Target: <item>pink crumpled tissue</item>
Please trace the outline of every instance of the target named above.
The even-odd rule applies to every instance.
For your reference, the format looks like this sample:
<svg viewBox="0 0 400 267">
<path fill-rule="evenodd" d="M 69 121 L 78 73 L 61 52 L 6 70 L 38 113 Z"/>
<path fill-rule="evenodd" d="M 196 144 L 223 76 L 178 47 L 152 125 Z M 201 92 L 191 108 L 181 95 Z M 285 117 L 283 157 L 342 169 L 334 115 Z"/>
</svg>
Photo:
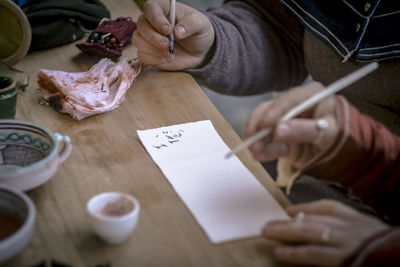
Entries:
<svg viewBox="0 0 400 267">
<path fill-rule="evenodd" d="M 130 62 L 126 58 L 116 63 L 107 58 L 103 58 L 88 71 L 72 73 L 68 72 L 42 69 L 38 73 L 38 84 L 43 97 L 52 106 L 60 112 L 70 114 L 74 119 L 81 120 L 89 116 L 109 111 L 117 108 L 124 99 L 127 91 L 131 86 L 136 77 L 139 75 L 142 68 L 142 63 L 137 60 Z"/>
</svg>

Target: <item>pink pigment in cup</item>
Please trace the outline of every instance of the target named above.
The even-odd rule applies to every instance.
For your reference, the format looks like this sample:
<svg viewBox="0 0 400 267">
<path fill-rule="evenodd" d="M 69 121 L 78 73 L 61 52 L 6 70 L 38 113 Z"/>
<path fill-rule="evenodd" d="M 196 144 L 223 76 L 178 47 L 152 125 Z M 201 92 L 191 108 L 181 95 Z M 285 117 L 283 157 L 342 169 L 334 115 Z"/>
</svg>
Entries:
<svg viewBox="0 0 400 267">
<path fill-rule="evenodd" d="M 90 222 L 96 234 L 106 242 L 112 244 L 118 244 L 127 240 L 133 230 L 136 226 L 138 220 L 140 207 L 138 200 L 131 195 L 115 192 L 109 192 L 105 193 L 102 193 L 95 196 L 90 199 L 87 204 L 87 209 L 90 216 Z"/>
</svg>

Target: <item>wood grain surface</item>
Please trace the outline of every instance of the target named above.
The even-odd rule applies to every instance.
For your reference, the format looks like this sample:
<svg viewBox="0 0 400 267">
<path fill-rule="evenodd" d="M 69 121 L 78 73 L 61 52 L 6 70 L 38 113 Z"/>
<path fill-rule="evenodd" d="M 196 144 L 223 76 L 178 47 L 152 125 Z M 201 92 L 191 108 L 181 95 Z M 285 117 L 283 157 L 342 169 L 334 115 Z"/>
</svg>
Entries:
<svg viewBox="0 0 400 267">
<path fill-rule="evenodd" d="M 39 105 L 40 94 L 37 88 L 36 75 L 40 68 L 67 71 L 86 71 L 100 59 L 82 54 L 72 43 L 57 48 L 31 53 L 15 67 L 29 72 L 31 79 L 28 89 L 18 95 L 17 113 L 16 118 L 35 122 L 57 132 L 68 135 L 72 139 L 73 148 L 70 157 L 61 165 L 53 178 L 41 186 L 28 192 L 37 209 L 37 215 L 34 234 L 27 247 L 3 266 L 32 266 L 44 260 L 52 259 L 75 266 L 98 266 L 105 263 L 115 266 L 276 266 L 271 256 L 272 243 L 260 237 L 216 245 L 212 244 L 151 158 L 142 145 L 136 133 L 136 129 L 145 129 L 201 120 L 210 120 L 228 146 L 233 147 L 242 141 L 210 101 L 191 76 L 181 72 L 163 72 L 147 66 L 127 93 L 126 98 L 118 109 L 79 121 L 74 120 L 68 115 L 59 113 L 46 106 Z M 120 245 L 108 245 L 95 236 L 90 226 L 85 204 L 94 195 L 106 191 L 118 191 L 134 195 L 140 202 L 141 208 L 138 226 L 128 240 Z M 239 154 L 241 160 L 282 205 L 288 205 L 287 200 L 260 164 L 252 159 L 247 149 Z M 130 16 L 135 22 L 141 12 L 134 2 L 129 0 L 103 0 L 114 19 L 120 16 Z M 136 50 L 130 43 L 123 51 L 123 57 L 132 58 L 136 57 Z"/>
</svg>

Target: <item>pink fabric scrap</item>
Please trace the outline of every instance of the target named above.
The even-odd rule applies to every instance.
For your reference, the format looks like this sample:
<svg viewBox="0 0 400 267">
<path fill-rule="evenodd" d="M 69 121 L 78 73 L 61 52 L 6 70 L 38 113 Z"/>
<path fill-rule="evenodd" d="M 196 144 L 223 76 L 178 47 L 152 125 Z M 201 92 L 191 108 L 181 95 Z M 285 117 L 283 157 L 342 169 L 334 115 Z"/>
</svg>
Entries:
<svg viewBox="0 0 400 267">
<path fill-rule="evenodd" d="M 109 111 L 117 108 L 124 99 L 127 91 L 131 86 L 136 77 L 139 75 L 142 68 L 142 63 L 137 60 L 130 62 L 124 59 L 116 63 L 107 58 L 102 59 L 87 72 L 72 73 L 61 71 L 40 69 L 38 76 L 38 84 L 44 99 L 59 112 L 70 114 L 74 119 L 81 120 L 89 116 Z"/>
</svg>

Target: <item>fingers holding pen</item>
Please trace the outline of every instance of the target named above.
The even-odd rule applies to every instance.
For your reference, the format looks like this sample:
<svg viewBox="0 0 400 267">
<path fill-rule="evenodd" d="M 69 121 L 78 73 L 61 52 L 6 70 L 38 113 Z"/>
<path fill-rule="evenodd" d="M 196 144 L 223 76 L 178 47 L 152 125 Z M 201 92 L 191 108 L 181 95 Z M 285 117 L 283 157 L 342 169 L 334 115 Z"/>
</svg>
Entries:
<svg viewBox="0 0 400 267">
<path fill-rule="evenodd" d="M 290 152 L 290 147 L 288 144 L 280 142 L 276 142 L 260 141 L 251 146 L 250 149 L 254 158 L 255 159 L 261 162 L 267 162 L 282 157 L 286 157 Z"/>
<path fill-rule="evenodd" d="M 145 50 L 149 47 L 154 49 L 161 50 L 168 48 L 168 37 L 162 34 L 158 31 L 150 24 L 148 20 L 145 19 L 144 15 L 141 15 L 137 22 L 137 29 L 133 35 L 133 41 L 136 47 L 140 50 Z"/>
<path fill-rule="evenodd" d="M 149 42 L 148 39 L 144 38 L 138 31 L 135 31 L 133 35 L 133 40 L 132 38 L 133 43 L 137 48 L 137 56 L 143 63 L 152 65 L 157 66 L 167 63 L 170 59 L 170 55 L 167 48 L 168 46 L 168 39 L 165 38 L 166 40 L 165 44 L 160 47 L 161 42 L 155 42 L 158 46 L 153 45 L 153 42 Z"/>
<path fill-rule="evenodd" d="M 302 102 L 323 89 L 323 86 L 319 83 L 313 82 L 303 86 L 296 87 L 280 95 L 274 99 L 269 101 L 264 102 L 258 105 L 250 115 L 246 125 L 245 132 L 245 137 L 247 138 L 252 135 L 253 135 L 258 131 L 264 128 L 270 127 L 274 125 L 291 109 Z"/>
<path fill-rule="evenodd" d="M 251 146 L 250 149 L 255 159 L 262 162 L 273 160 L 282 157 L 289 157 L 295 159 L 301 154 L 300 150 L 304 148 L 305 145 L 312 145 L 319 149 L 327 148 L 334 142 L 339 131 L 337 122 L 334 116 L 327 116 L 320 118 L 299 118 L 277 124 L 273 129 L 271 135 L 259 141 Z"/>
<path fill-rule="evenodd" d="M 172 25 L 167 16 L 169 12 L 169 1 L 147 1 L 143 7 L 144 17 L 138 21 L 138 29 L 143 27 L 141 22 L 147 22 L 150 27 L 144 27 L 140 34 L 145 35 L 148 30 L 154 31 L 165 37 L 167 37 L 173 30 L 176 39 L 181 40 L 193 35 L 199 35 L 208 33 L 213 31 L 213 27 L 207 17 L 202 13 L 189 6 L 180 3 L 176 3 L 176 16 L 174 29 L 172 29 Z M 157 39 L 153 40 L 157 42 Z"/>
<path fill-rule="evenodd" d="M 268 161 L 283 157 L 288 157 L 294 160 L 301 154 L 303 148 L 312 149 L 316 153 L 324 149 L 328 149 L 334 142 L 339 132 L 339 128 L 336 116 L 336 101 L 335 97 L 330 97 L 311 107 L 296 117 L 285 121 L 279 122 L 293 107 L 297 106 L 305 100 L 320 92 L 324 87 L 315 81 L 304 86 L 294 88 L 280 95 L 276 98 L 258 105 L 250 115 L 246 125 L 244 134 L 246 139 L 252 136 L 262 129 L 271 128 L 271 134 L 251 146 L 250 149 L 255 159 L 261 161 Z"/>
<path fill-rule="evenodd" d="M 293 119 L 289 121 L 280 123 L 277 125 L 273 134 L 273 139 L 278 142 L 283 142 L 289 144 L 313 144 L 319 148 L 325 147 L 330 145 L 335 139 L 339 131 L 336 118 L 333 114 L 321 117 L 306 119 L 301 118 Z"/>
<path fill-rule="evenodd" d="M 146 1 L 144 5 L 143 6 L 143 13 L 145 17 L 145 18 L 156 31 L 166 36 L 170 34 L 172 30 L 171 24 L 166 15 L 169 11 L 169 1 Z"/>
<path fill-rule="evenodd" d="M 161 69 L 170 70 L 178 70 L 195 67 L 202 63 L 205 57 L 210 50 L 214 41 L 214 29 L 207 16 L 201 12 L 182 3 L 177 2 L 175 7 L 175 26 L 172 27 L 169 16 L 170 8 L 170 1 L 166 0 L 149 0 L 144 4 L 143 11 L 143 15 L 138 19 L 137 28 L 133 36 L 133 44 L 137 47 L 138 58 L 145 64 L 153 65 Z M 174 39 L 174 48 L 173 55 L 170 51 L 170 40 L 172 31 Z"/>
<path fill-rule="evenodd" d="M 195 36 L 200 39 L 207 39 L 206 37 L 211 34 L 214 34 L 212 25 L 208 18 L 202 13 L 195 10 L 190 10 L 188 6 L 186 12 L 177 14 L 176 18 L 177 22 L 174 31 L 177 40 L 182 40 L 190 36 Z"/>
<path fill-rule="evenodd" d="M 258 105 L 250 114 L 247 120 L 246 125 L 244 131 L 244 137 L 247 138 L 255 134 L 261 129 L 262 129 L 261 124 L 262 121 L 270 121 L 265 118 L 265 117 L 268 113 L 272 104 L 273 104 L 273 100 L 263 102 Z M 277 119 L 272 119 L 266 127 L 268 127 L 274 123 Z"/>
<path fill-rule="evenodd" d="M 138 57 L 143 63 L 158 66 L 165 64 L 173 58 L 168 49 L 169 43 L 168 35 L 172 30 L 171 24 L 165 14 L 167 14 L 169 10 L 169 1 L 154 1 L 148 0 L 143 7 L 143 15 L 141 15 L 137 21 L 137 30 L 133 33 L 132 43 L 136 46 L 138 53 Z"/>
<path fill-rule="evenodd" d="M 275 123 L 279 120 L 279 113 L 275 112 L 270 112 L 273 111 L 274 100 L 270 100 L 272 101 L 267 101 L 260 104 L 253 110 L 248 119 L 246 125 L 244 133 L 245 138 L 248 138 L 264 128 L 272 127 L 275 127 Z M 264 162 L 287 156 L 289 153 L 289 145 L 284 142 L 274 140 L 272 133 L 249 147 L 251 151 L 254 158 L 259 161 Z M 273 128 L 274 132 L 275 128 Z"/>
</svg>

